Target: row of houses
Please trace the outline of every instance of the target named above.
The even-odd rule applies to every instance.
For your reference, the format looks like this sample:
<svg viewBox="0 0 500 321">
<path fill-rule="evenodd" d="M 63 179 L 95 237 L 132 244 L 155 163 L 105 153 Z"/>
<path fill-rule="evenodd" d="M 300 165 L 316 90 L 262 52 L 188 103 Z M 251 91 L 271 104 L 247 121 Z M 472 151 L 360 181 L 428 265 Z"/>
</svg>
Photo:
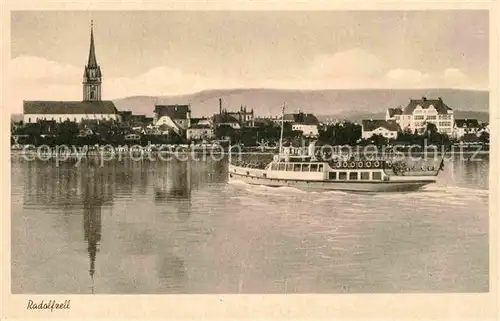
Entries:
<svg viewBox="0 0 500 321">
<path fill-rule="evenodd" d="M 362 139 L 368 139 L 374 135 L 380 135 L 389 139 L 396 139 L 399 133 L 404 132 L 423 134 L 427 129 L 429 124 L 433 124 L 438 132 L 449 136 L 456 139 L 460 139 L 467 134 L 474 134 L 479 136 L 483 132 L 489 133 L 489 125 L 482 124 L 476 119 L 455 119 L 453 109 L 446 105 L 441 98 L 435 99 L 428 99 L 424 96 L 420 99 L 411 99 L 406 107 L 390 108 L 387 109 L 385 119 L 379 120 L 362 120 Z"/>
<path fill-rule="evenodd" d="M 207 140 L 215 137 L 215 131 L 223 126 L 237 131 L 246 128 L 255 128 L 264 124 L 274 124 L 281 121 L 281 118 L 256 118 L 253 109 L 249 110 L 244 106 L 240 106 L 240 110 L 230 111 L 222 108 L 222 100 L 219 98 L 219 112 L 210 117 L 205 117 L 197 118 L 191 117 L 191 107 L 188 105 L 156 105 L 154 110 L 153 127 L 163 127 L 178 134 L 183 136 L 188 140 Z M 318 130 L 319 120 L 312 114 L 299 112 L 286 114 L 282 117 L 285 123 L 290 123 L 292 130 L 301 131 L 304 136 L 309 137 L 317 137 L 319 133 Z"/>
</svg>

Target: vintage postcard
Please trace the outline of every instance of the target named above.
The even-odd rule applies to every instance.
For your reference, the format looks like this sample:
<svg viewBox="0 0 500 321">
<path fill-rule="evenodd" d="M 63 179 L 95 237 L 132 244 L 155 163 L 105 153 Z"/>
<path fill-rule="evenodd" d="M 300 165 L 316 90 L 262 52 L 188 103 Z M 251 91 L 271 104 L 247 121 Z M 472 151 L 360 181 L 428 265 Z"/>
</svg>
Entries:
<svg viewBox="0 0 500 321">
<path fill-rule="evenodd" d="M 495 2 L 472 5 L 455 2 L 340 4 L 290 3 L 259 5 L 254 3 L 226 4 L 138 3 L 125 5 L 48 2 L 21 4 L 12 2 L 2 9 L 2 111 L 5 135 L 2 172 L 2 267 L 2 316 L 9 320 L 49 318 L 74 319 L 172 318 L 261 319 L 497 319 L 498 187 L 498 10 Z"/>
</svg>

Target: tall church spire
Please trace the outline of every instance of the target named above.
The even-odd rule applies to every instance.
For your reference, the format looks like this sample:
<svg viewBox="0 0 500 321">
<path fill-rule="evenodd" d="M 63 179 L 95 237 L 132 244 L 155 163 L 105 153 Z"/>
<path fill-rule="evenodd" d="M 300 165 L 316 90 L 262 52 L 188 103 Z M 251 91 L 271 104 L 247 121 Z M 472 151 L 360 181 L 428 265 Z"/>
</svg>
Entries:
<svg viewBox="0 0 500 321">
<path fill-rule="evenodd" d="M 93 33 L 93 20 L 91 20 L 91 29 L 90 48 L 89 53 L 88 62 L 87 66 L 90 68 L 96 68 L 97 66 L 97 62 L 95 52 L 94 40 Z"/>
<path fill-rule="evenodd" d="M 101 72 L 100 67 L 97 63 L 95 52 L 94 38 L 93 33 L 93 21 L 91 21 L 90 47 L 87 65 L 85 67 L 83 78 L 83 101 L 101 101 L 101 88 L 102 76 Z"/>
</svg>

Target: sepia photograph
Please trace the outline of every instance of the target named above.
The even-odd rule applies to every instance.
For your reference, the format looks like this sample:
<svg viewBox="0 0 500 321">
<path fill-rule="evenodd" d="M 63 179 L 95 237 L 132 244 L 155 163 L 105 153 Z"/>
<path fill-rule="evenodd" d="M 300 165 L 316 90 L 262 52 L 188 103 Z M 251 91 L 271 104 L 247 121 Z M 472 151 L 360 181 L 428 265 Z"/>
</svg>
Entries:
<svg viewBox="0 0 500 321">
<path fill-rule="evenodd" d="M 490 156 L 491 112 L 491 58 L 490 10 L 378 10 L 139 10 L 11 10 L 8 68 L 2 77 L 9 86 L 2 103 L 10 122 L 10 166 L 10 195 L 5 194 L 4 203 L 10 201 L 10 284 L 3 283 L 12 295 L 26 295 L 25 310 L 70 310 L 77 303 L 67 295 L 132 295 L 333 294 L 341 297 L 356 294 L 488 294 L 491 289 L 490 224 L 490 172 L 496 169 Z"/>
</svg>

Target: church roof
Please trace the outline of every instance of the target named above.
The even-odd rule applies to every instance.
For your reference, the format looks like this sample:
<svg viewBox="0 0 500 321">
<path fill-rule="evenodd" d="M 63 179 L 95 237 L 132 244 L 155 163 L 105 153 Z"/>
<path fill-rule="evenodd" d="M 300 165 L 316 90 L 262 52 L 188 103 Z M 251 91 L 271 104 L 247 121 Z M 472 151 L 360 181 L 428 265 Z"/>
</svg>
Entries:
<svg viewBox="0 0 500 321">
<path fill-rule="evenodd" d="M 90 68 L 96 68 L 98 67 L 95 53 L 94 39 L 93 34 L 93 23 L 91 26 L 91 34 L 90 45 L 88 61 L 87 66 Z"/>
<path fill-rule="evenodd" d="M 85 67 L 83 76 L 85 82 L 87 78 L 93 81 L 97 81 L 96 80 L 100 82 L 100 79 L 94 79 L 95 77 L 100 78 L 102 77 L 102 73 L 100 67 L 97 62 L 95 51 L 94 39 L 93 32 L 93 24 L 92 22 L 91 27 L 90 46 L 88 60 L 87 64 Z M 94 76 L 92 78 L 90 71 L 91 70 L 95 70 Z"/>
<path fill-rule="evenodd" d="M 100 78 L 102 77 L 102 73 L 100 67 L 100 66 L 95 67 L 97 68 L 93 68 L 86 66 L 85 67 L 83 77 L 86 78 L 91 79 L 94 77 L 91 77 L 90 72 L 91 69 L 95 69 L 96 71 L 95 77 Z"/>
<path fill-rule="evenodd" d="M 112 101 L 24 101 L 23 106 L 24 114 L 118 114 L 118 111 Z"/>
</svg>

